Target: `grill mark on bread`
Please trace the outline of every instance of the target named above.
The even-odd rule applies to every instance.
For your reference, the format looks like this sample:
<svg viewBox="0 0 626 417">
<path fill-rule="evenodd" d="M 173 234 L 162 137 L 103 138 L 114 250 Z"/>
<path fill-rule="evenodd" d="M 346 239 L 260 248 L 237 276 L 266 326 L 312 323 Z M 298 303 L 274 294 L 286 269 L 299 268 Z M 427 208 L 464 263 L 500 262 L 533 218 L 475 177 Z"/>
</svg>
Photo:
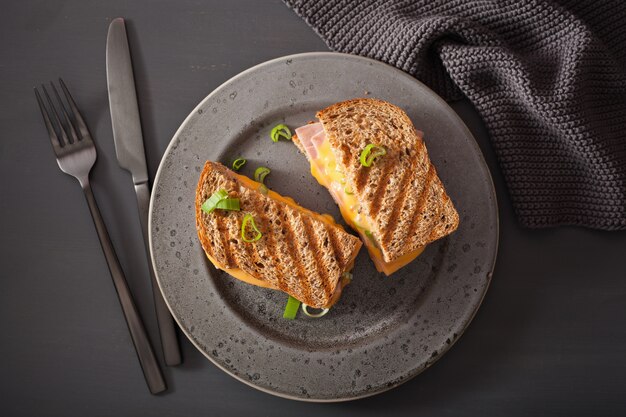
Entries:
<svg viewBox="0 0 626 417">
<path fill-rule="evenodd" d="M 345 268 L 345 264 L 346 262 L 343 256 L 343 253 L 339 250 L 340 246 L 337 238 L 335 230 L 328 230 L 328 234 L 330 246 L 341 268 Z"/>
<path fill-rule="evenodd" d="M 300 250 L 294 250 L 297 241 L 293 228 L 292 230 L 291 222 L 286 219 L 282 224 L 283 229 L 285 232 L 285 237 L 288 242 L 293 242 L 293 245 L 286 242 L 285 246 L 291 259 L 292 259 L 297 270 L 296 277 L 296 281 L 301 283 L 301 289 L 302 299 L 300 300 L 308 304 L 312 303 L 311 292 L 311 288 L 306 274 L 303 268 L 303 261 Z"/>
<path fill-rule="evenodd" d="M 416 145 L 415 150 L 418 159 L 411 159 L 408 171 L 412 172 L 410 179 L 403 187 L 399 190 L 401 199 L 397 204 L 400 209 L 400 217 L 397 222 L 393 231 L 387 230 L 387 238 L 390 244 L 386 255 L 393 252 L 392 244 L 396 242 L 402 242 L 406 245 L 412 242 L 406 240 L 407 235 L 414 230 L 409 225 L 416 227 L 416 216 L 419 215 L 424 203 L 427 199 L 428 193 L 424 200 L 424 192 L 427 191 L 429 171 L 431 165 L 427 155 L 424 142 L 420 140 Z M 413 215 L 401 216 L 402 212 L 413 213 Z M 421 179 L 419 173 L 424 173 Z M 423 166 L 427 167 L 424 172 Z M 421 187 L 416 184 L 421 184 Z"/>
<path fill-rule="evenodd" d="M 221 246 L 223 248 L 227 248 L 228 236 L 227 237 L 228 230 L 223 228 L 221 220 L 222 216 L 218 213 L 216 213 L 215 216 L 209 216 L 215 219 L 215 227 L 218 231 L 217 235 L 220 240 Z M 230 250 L 224 250 L 224 256 L 220 259 L 216 258 L 216 260 L 224 265 L 224 266 L 229 268 L 233 266 L 233 258 Z M 215 252 L 217 256 L 222 255 Z M 222 231 L 226 230 L 226 234 Z"/>
<path fill-rule="evenodd" d="M 369 169 L 362 166 L 360 170 L 359 168 L 356 176 L 355 183 L 355 191 L 359 192 L 363 192 L 365 186 L 367 182 L 367 178 L 369 175 Z"/>
<path fill-rule="evenodd" d="M 252 213 L 258 228 L 262 233 L 262 237 L 257 241 L 248 243 L 243 241 L 243 244 L 246 249 L 246 253 L 249 254 L 249 262 L 261 270 L 260 264 L 265 265 L 262 262 L 261 252 L 258 250 L 261 248 L 265 248 L 269 245 L 268 240 L 270 233 L 267 233 L 267 221 L 262 220 L 262 214 L 258 214 L 263 211 Z M 257 278 L 271 285 L 276 286 L 275 280 L 267 278 L 263 267 L 263 271 L 259 271 Z"/>
<path fill-rule="evenodd" d="M 431 235 L 436 232 L 439 222 L 438 224 L 438 219 L 439 215 L 443 212 L 444 208 L 444 204 L 441 204 L 436 207 L 436 211 L 433 216 L 432 212 L 431 211 L 431 216 L 429 217 L 428 222 L 431 226 L 431 230 L 429 234 L 424 239 L 429 240 Z M 413 241 L 417 241 L 417 236 L 412 236 L 411 239 Z"/>
<path fill-rule="evenodd" d="M 443 236 L 448 235 L 450 227 L 453 227 L 458 221 L 458 215 L 455 211 L 451 211 L 449 207 L 452 206 L 453 208 L 453 204 L 450 198 L 447 195 L 441 211 L 438 215 L 440 222 L 433 230 L 429 237 L 430 240 L 434 240 L 440 238 L 438 237 Z M 445 221 L 441 221 L 440 215 L 444 216 Z M 446 215 L 447 212 L 452 217 L 448 218 Z"/>
<path fill-rule="evenodd" d="M 341 154 L 342 155 L 341 162 L 342 162 L 344 166 L 350 166 L 352 161 L 350 159 L 350 155 L 349 148 L 346 144 L 341 144 L 340 147 L 342 151 Z M 327 135 L 327 139 L 328 138 L 332 137 L 328 134 Z M 336 154 L 336 159 L 340 159 L 337 156 Z"/>
<path fill-rule="evenodd" d="M 407 185 L 412 179 L 415 174 L 413 170 L 405 170 L 398 186 L 398 192 L 400 193 L 395 202 L 388 220 L 384 228 L 384 232 L 378 244 L 384 245 L 389 241 L 389 237 L 393 232 L 400 219 L 399 213 L 404 207 L 406 200 L 410 194 L 410 190 L 407 189 Z"/>
<path fill-rule="evenodd" d="M 198 212 L 199 216 L 200 216 L 198 221 L 197 222 L 197 228 L 202 237 L 201 240 L 201 245 L 207 254 L 215 259 L 215 255 L 213 249 L 210 245 L 205 244 L 205 240 L 208 240 L 208 238 L 204 231 L 201 227 L 201 223 L 199 222 L 206 221 L 208 221 L 203 219 L 204 215 L 205 216 L 201 210 L 201 208 Z"/>
<path fill-rule="evenodd" d="M 301 212 L 290 212 L 290 226 L 293 232 L 293 237 L 291 240 L 296 247 L 299 258 L 300 280 L 301 284 L 308 290 L 308 300 L 301 300 L 314 307 L 319 307 L 319 300 L 324 304 L 327 300 L 322 298 L 324 295 L 319 293 L 311 279 L 311 275 L 317 272 L 318 280 L 315 281 L 324 285 L 324 276 L 320 275 L 317 266 L 318 259 L 314 254 L 311 244 L 311 236 L 303 231 L 306 227 L 305 222 L 305 216 Z"/>
<path fill-rule="evenodd" d="M 388 184 L 386 182 L 391 175 L 392 164 L 387 163 L 382 166 L 380 175 L 378 181 L 378 186 L 375 188 L 373 196 L 371 198 L 371 203 L 369 209 L 369 214 L 371 218 L 376 218 L 380 210 L 382 201 L 382 197 L 388 189 Z"/>
<path fill-rule="evenodd" d="M 423 212 L 424 212 L 430 190 L 431 184 L 434 178 L 435 171 L 434 167 L 431 163 L 427 172 L 426 177 L 424 181 L 424 186 L 422 192 L 419 197 L 416 205 L 415 214 L 406 228 L 402 236 L 402 239 L 406 239 L 409 235 L 415 231 L 417 222 L 422 220 Z"/>
<path fill-rule="evenodd" d="M 291 246 L 286 237 L 287 231 L 284 225 L 287 223 L 287 217 L 285 213 L 280 216 L 280 227 L 277 227 L 275 240 L 277 253 L 281 253 L 281 260 L 276 262 L 281 264 L 281 270 L 283 273 L 281 277 L 282 284 L 289 292 L 300 294 L 301 290 L 299 289 L 298 276 L 294 271 L 297 269 L 298 261 L 294 254 Z"/>
<path fill-rule="evenodd" d="M 439 217 L 444 210 L 445 206 L 445 204 L 443 204 L 439 206 L 436 214 L 434 218 L 435 220 L 436 221 L 437 221 Z M 433 228 L 429 236 L 428 237 L 429 240 L 435 235 L 437 234 L 437 226 Z"/>
<path fill-rule="evenodd" d="M 277 242 L 275 236 L 274 229 L 276 225 L 269 226 L 271 223 L 269 217 L 262 213 L 259 216 L 259 221 L 272 229 L 263 234 L 266 239 L 266 247 L 268 254 L 271 258 L 272 253 L 277 253 Z M 271 263 L 276 268 L 277 272 L 275 279 L 275 281 L 271 283 L 280 289 L 280 290 L 285 291 L 289 290 L 288 286 L 281 262 Z M 275 203 L 271 200 L 266 203 L 271 206 L 270 209 L 275 209 Z M 268 261 L 263 260 L 265 265 Z"/>
<path fill-rule="evenodd" d="M 315 268 L 318 274 L 324 295 L 324 300 L 328 300 L 330 297 L 331 278 L 328 272 L 319 266 L 323 264 L 323 260 L 320 255 L 323 251 L 320 245 L 313 227 L 310 223 L 312 221 L 306 216 L 301 216 L 302 223 L 306 232 L 305 235 L 309 244 L 310 253 L 312 254 L 314 268 Z M 314 286 L 310 281 L 307 275 L 307 281 L 312 289 Z"/>
</svg>

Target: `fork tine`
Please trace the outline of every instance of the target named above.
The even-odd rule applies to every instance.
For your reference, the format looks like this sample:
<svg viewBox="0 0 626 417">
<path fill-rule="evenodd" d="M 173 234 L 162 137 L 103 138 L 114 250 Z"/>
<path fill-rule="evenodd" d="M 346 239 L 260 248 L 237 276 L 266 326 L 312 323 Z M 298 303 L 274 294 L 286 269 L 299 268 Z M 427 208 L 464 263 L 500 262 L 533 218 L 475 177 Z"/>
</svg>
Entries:
<svg viewBox="0 0 626 417">
<path fill-rule="evenodd" d="M 65 145 L 70 144 L 69 139 L 61 121 L 49 95 L 44 85 L 42 84 L 41 86 L 50 108 L 51 108 L 54 118 L 60 130 L 61 136 Z"/>
<path fill-rule="evenodd" d="M 90 134 L 86 124 L 71 95 L 63 80 L 59 77 L 59 82 L 69 105 L 73 116 L 76 122 L 80 132 L 82 139 L 90 140 Z"/>
<path fill-rule="evenodd" d="M 45 107 L 42 99 L 37 89 L 38 88 L 34 88 L 34 92 L 36 96 L 42 115 L 44 119 L 44 122 L 48 131 L 50 139 L 52 143 L 53 149 L 57 154 L 61 149 L 61 145 L 57 135 L 50 119 L 47 111 Z"/>
<path fill-rule="evenodd" d="M 71 120 L 69 116 L 58 92 L 54 84 L 50 82 L 54 95 L 55 95 L 60 107 L 66 121 L 69 127 L 70 135 L 72 138 L 72 144 L 78 141 L 77 133 Z"/>
</svg>

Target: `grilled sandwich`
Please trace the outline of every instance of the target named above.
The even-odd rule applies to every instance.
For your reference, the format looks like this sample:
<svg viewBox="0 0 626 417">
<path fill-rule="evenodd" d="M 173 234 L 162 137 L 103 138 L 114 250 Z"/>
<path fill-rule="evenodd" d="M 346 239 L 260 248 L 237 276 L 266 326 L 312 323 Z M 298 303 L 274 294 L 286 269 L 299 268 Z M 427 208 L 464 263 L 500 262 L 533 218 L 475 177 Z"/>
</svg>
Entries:
<svg viewBox="0 0 626 417">
<path fill-rule="evenodd" d="M 320 184 L 327 188 L 338 205 L 346 222 L 360 234 L 378 271 L 389 275 L 413 260 L 423 251 L 426 245 L 453 232 L 458 227 L 459 216 L 436 171 L 428 156 L 421 132 L 417 131 L 404 111 L 388 102 L 372 99 L 354 99 L 333 105 L 315 114 L 319 121 L 296 129 L 293 141 L 310 161 L 312 174 Z"/>
<path fill-rule="evenodd" d="M 328 215 L 321 215 L 301 207 L 291 199 L 269 190 L 262 184 L 235 173 L 218 163 L 207 161 L 201 174 L 196 192 L 196 222 L 199 239 L 208 258 L 215 266 L 236 278 L 250 284 L 283 291 L 309 306 L 317 308 L 329 308 L 339 299 L 343 286 L 349 282 L 349 273 L 362 243 L 357 237 L 348 233 Z M 239 211 L 216 209 L 207 213 L 201 206 L 220 190 L 224 190 L 230 199 L 238 199 Z M 245 217 L 254 219 L 258 240 L 246 239 Z"/>
</svg>

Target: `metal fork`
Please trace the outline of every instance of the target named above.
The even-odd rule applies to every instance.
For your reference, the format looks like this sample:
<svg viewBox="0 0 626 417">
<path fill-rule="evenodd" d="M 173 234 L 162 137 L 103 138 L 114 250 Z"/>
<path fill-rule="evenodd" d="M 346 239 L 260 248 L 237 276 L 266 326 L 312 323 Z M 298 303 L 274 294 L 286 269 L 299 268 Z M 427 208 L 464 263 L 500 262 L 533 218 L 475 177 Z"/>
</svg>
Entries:
<svg viewBox="0 0 626 417">
<path fill-rule="evenodd" d="M 61 120 L 57 111 L 43 83 L 41 87 L 48 105 L 47 109 L 37 88 L 34 90 L 52 145 L 59 166 L 62 171 L 78 180 L 84 192 L 96 229 L 124 314 L 144 375 L 151 393 L 156 394 L 167 389 L 166 385 L 142 321 L 130 291 L 122 269 L 120 265 L 94 197 L 89 180 L 89 174 L 96 159 L 96 149 L 86 124 L 80 113 L 63 80 L 59 78 L 59 83 L 69 106 L 71 118 L 54 84 L 50 83 L 53 92 L 57 100 L 57 105 L 63 115 L 65 125 Z"/>
</svg>

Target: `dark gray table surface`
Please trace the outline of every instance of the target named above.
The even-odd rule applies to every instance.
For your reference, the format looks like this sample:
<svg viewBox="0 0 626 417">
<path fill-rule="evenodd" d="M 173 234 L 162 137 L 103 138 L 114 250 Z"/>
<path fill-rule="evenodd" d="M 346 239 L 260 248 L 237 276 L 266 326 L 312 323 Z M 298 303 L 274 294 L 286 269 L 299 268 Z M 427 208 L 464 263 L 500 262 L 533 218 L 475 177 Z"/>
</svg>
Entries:
<svg viewBox="0 0 626 417">
<path fill-rule="evenodd" d="M 93 189 L 153 341 L 158 339 L 134 193 L 129 174 L 119 168 L 115 158 L 107 100 L 104 50 L 108 23 L 119 15 L 128 19 L 150 176 L 154 177 L 161 156 L 177 127 L 200 100 L 226 79 L 255 64 L 287 54 L 327 49 L 321 39 L 279 1 L 122 1 L 3 1 L 0 19 L 0 415 L 5 416 L 343 416 L 416 416 L 626 415 L 626 234 L 567 228 L 533 231 L 518 227 L 482 122 L 470 105 L 462 102 L 453 104 L 477 137 L 492 171 L 500 204 L 501 236 L 499 256 L 492 285 L 474 321 L 456 346 L 429 370 L 399 388 L 373 398 L 342 404 L 307 404 L 269 396 L 240 383 L 213 366 L 180 334 L 185 364 L 164 371 L 171 391 L 156 397 L 148 394 L 82 192 L 75 180 L 58 171 L 32 92 L 33 85 L 62 75 L 69 85 L 97 141 L 98 160 L 92 173 Z"/>
</svg>

